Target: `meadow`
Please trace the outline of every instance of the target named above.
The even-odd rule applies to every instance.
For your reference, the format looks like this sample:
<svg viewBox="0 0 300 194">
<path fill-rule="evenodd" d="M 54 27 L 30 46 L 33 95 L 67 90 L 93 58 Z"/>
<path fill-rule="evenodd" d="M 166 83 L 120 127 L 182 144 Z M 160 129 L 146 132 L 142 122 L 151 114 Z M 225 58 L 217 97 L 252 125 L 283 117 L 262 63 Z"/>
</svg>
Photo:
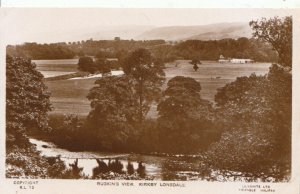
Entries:
<svg viewBox="0 0 300 194">
<path fill-rule="evenodd" d="M 77 69 L 78 59 L 62 59 L 58 60 L 33 60 L 31 61 L 37 65 L 37 70 L 41 72 L 44 76 L 45 78 L 63 75 L 70 74 L 78 71 Z"/>
<path fill-rule="evenodd" d="M 270 67 L 271 63 L 238 64 L 226 63 L 219 63 L 215 61 L 202 61 L 202 63 L 199 67 L 198 71 L 195 72 L 188 60 L 179 60 L 174 62 L 166 64 L 165 72 L 166 76 L 166 81 L 162 88 L 165 88 L 168 80 L 176 76 L 185 76 L 194 78 L 200 82 L 202 88 L 201 93 L 202 98 L 214 103 L 214 97 L 217 92 L 217 89 L 222 87 L 227 83 L 234 81 L 237 77 L 244 76 L 248 76 L 254 73 L 258 75 L 263 75 L 268 72 L 268 68 Z M 51 94 L 51 98 L 50 98 L 53 108 L 50 114 L 75 114 L 79 116 L 86 116 L 90 110 L 90 104 L 86 97 L 89 91 L 94 86 L 94 82 L 99 78 L 88 78 L 86 79 L 81 79 L 53 80 L 55 81 L 46 80 L 46 84 Z M 51 71 L 55 73 L 51 76 L 63 75 L 61 73 L 69 73 L 77 71 L 77 63 L 78 59 L 74 59 L 70 60 L 36 60 L 37 68 L 40 71 L 45 75 Z M 157 117 L 156 109 L 156 105 L 154 104 L 151 109 L 148 116 L 153 117 Z"/>
</svg>

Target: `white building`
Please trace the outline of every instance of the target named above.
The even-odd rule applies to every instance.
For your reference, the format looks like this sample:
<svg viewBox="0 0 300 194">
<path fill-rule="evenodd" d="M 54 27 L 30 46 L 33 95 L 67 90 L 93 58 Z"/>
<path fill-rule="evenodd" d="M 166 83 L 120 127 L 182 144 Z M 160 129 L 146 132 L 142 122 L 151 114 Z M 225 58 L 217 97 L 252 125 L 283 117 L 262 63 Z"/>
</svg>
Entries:
<svg viewBox="0 0 300 194">
<path fill-rule="evenodd" d="M 230 58 L 226 58 L 222 55 L 220 55 L 218 62 L 221 63 L 232 63 L 239 64 L 250 63 L 254 63 L 254 60 L 250 59 L 246 59 Z"/>
<path fill-rule="evenodd" d="M 254 63 L 254 60 L 250 59 L 241 59 L 233 58 L 229 61 L 232 63 L 237 63 L 241 64 L 248 63 Z"/>
</svg>

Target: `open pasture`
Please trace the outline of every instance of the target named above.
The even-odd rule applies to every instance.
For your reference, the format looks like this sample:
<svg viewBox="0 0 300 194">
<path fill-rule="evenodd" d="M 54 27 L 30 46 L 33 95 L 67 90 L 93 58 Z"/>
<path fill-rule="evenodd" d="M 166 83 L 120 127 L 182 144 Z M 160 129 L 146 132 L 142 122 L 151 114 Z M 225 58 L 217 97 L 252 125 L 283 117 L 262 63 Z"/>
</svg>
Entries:
<svg viewBox="0 0 300 194">
<path fill-rule="evenodd" d="M 63 59 L 59 60 L 32 60 L 36 65 L 37 66 L 37 70 L 41 72 L 44 76 L 45 78 L 63 75 L 68 74 L 70 74 L 78 71 L 77 69 L 78 59 Z"/>
<path fill-rule="evenodd" d="M 244 76 L 248 76 L 254 73 L 257 75 L 263 75 L 267 73 L 269 68 L 271 64 L 269 63 L 238 64 L 226 63 L 219 63 L 215 61 L 202 61 L 202 63 L 197 71 L 194 71 L 193 67 L 188 60 L 179 60 L 172 63 L 166 64 L 166 70 L 165 68 L 166 78 L 166 84 L 169 79 L 179 75 L 182 76 L 191 77 L 197 80 L 201 85 L 201 97 L 214 103 L 214 97 L 217 92 L 217 89 L 223 87 L 224 85 L 233 81 L 238 77 Z"/>
<path fill-rule="evenodd" d="M 255 72 L 258 75 L 262 75 L 268 72 L 269 63 L 239 64 L 225 63 L 221 64 L 217 62 L 208 62 L 204 61 L 199 67 L 198 71 L 195 72 L 188 60 L 181 60 L 166 64 L 165 74 L 166 72 L 166 81 L 163 87 L 165 89 L 167 81 L 176 76 L 185 76 L 194 78 L 200 82 L 202 88 L 201 93 L 202 98 L 214 102 L 214 97 L 217 92 L 217 88 L 223 87 L 227 83 L 234 81 L 237 77 L 244 76 L 248 76 Z M 49 81 L 45 81 L 51 94 L 51 98 L 50 98 L 53 108 L 52 114 L 76 114 L 80 116 L 84 116 L 88 114 L 90 110 L 90 104 L 86 97 L 89 91 L 94 85 L 94 83 L 97 78 L 92 78 L 88 79 L 66 80 Z M 155 117 L 157 114 L 155 105 L 154 104 L 149 113 L 149 117 Z"/>
<path fill-rule="evenodd" d="M 86 97 L 89 91 L 94 85 L 94 83 L 98 78 L 92 78 L 90 79 L 67 80 L 47 81 L 46 80 L 46 84 L 51 94 L 50 100 L 53 106 L 53 111 L 50 113 L 61 114 L 76 114 L 82 116 L 87 115 L 90 110 L 90 103 Z"/>
</svg>

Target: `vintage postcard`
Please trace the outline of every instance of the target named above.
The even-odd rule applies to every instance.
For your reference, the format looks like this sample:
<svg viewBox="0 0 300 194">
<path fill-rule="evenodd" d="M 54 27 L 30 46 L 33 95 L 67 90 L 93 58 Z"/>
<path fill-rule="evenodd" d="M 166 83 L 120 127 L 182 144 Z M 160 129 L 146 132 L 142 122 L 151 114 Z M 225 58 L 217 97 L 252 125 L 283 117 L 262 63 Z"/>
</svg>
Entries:
<svg viewBox="0 0 300 194">
<path fill-rule="evenodd" d="M 183 9 L 157 8 L 153 9 L 137 8 L 5 8 L 0 10 L 1 65 L 2 100 L 1 141 L 1 188 L 4 194 L 47 193 L 197 193 L 264 193 L 295 194 L 299 192 L 299 170 L 297 166 L 299 150 L 299 106 L 296 101 L 299 97 L 299 71 L 297 53 L 299 46 L 299 16 L 296 9 Z"/>
</svg>

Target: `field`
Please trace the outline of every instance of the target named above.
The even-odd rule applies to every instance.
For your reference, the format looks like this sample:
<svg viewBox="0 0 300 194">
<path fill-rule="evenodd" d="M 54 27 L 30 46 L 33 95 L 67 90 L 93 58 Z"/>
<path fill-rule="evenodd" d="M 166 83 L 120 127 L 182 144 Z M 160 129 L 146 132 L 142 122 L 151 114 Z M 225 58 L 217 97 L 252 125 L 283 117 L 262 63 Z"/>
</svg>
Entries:
<svg viewBox="0 0 300 194">
<path fill-rule="evenodd" d="M 191 77 L 200 82 L 202 88 L 201 93 L 202 98 L 214 102 L 214 97 L 217 91 L 217 88 L 223 87 L 227 83 L 234 81 L 237 77 L 244 76 L 248 76 L 254 73 L 261 75 L 265 74 L 268 70 L 270 63 L 239 64 L 223 63 L 204 61 L 202 65 L 200 65 L 198 71 L 194 71 L 191 64 L 186 60 L 181 60 L 166 64 L 165 74 L 166 72 L 166 82 L 173 77 L 178 75 Z M 92 78 L 88 79 L 66 80 L 46 81 L 46 85 L 51 93 L 51 97 L 50 99 L 53 106 L 53 110 L 50 114 L 76 114 L 80 116 L 86 116 L 90 110 L 90 104 L 86 97 L 89 91 L 94 85 L 94 83 L 97 78 Z M 76 64 L 75 60 L 54 60 L 57 62 L 49 62 L 37 63 L 37 67 L 44 75 L 48 71 L 53 71 L 57 73 L 56 75 L 60 75 L 61 72 L 71 72 L 76 71 Z M 149 117 L 155 117 L 157 114 L 155 105 L 153 105 L 149 113 Z M 166 84 L 162 87 L 165 88 Z"/>
<path fill-rule="evenodd" d="M 69 74 L 76 72 L 77 72 L 77 69 L 78 59 L 63 59 L 59 60 L 35 60 L 31 61 L 34 62 L 37 66 L 37 70 L 41 71 L 45 78 L 62 75 Z"/>
</svg>

